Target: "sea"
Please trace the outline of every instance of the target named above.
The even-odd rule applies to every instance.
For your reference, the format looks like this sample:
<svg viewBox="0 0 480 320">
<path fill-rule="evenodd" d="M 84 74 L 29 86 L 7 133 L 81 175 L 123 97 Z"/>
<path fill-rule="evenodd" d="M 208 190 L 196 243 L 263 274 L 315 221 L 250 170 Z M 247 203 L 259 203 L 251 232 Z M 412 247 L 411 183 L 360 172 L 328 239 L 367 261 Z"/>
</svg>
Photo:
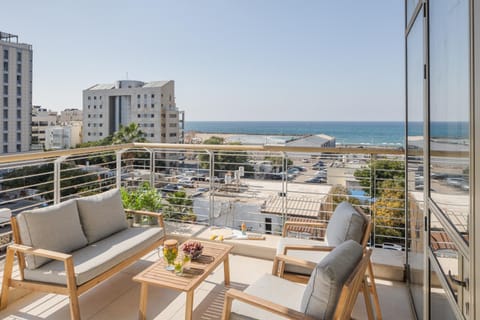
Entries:
<svg viewBox="0 0 480 320">
<path fill-rule="evenodd" d="M 373 146 L 396 147 L 404 147 L 405 143 L 405 122 L 347 122 L 333 121 L 329 122 L 313 121 L 185 121 L 185 131 L 192 131 L 206 133 L 251 134 L 264 135 L 275 135 L 286 136 L 316 134 L 324 134 L 335 137 L 337 145 L 358 145 Z M 468 123 L 464 122 L 433 122 L 431 128 L 431 133 L 432 137 L 455 139 L 466 139 L 468 136 Z M 409 136 L 423 136 L 423 123 L 419 122 L 409 122 Z"/>
</svg>

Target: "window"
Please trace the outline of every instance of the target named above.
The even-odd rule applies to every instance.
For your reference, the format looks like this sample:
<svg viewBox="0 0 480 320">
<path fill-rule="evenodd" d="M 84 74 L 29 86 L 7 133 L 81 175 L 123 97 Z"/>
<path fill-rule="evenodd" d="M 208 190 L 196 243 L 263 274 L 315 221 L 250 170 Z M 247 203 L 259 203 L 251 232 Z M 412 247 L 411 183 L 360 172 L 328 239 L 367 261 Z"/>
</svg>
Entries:
<svg viewBox="0 0 480 320">
<path fill-rule="evenodd" d="M 3 142 L 6 143 L 8 142 L 8 133 L 4 133 L 3 136 Z"/>
<path fill-rule="evenodd" d="M 4 107 L 8 107 L 8 97 L 4 97 L 3 100 L 3 105 Z"/>
<path fill-rule="evenodd" d="M 4 121 L 3 126 L 4 131 L 8 131 L 8 121 Z"/>
<path fill-rule="evenodd" d="M 145 108 L 147 108 L 147 104 L 145 102 L 144 107 Z"/>
<path fill-rule="evenodd" d="M 177 127 L 177 124 L 175 123 L 169 123 L 169 127 L 172 128 Z"/>
<path fill-rule="evenodd" d="M 89 104 L 87 108 L 90 109 L 91 107 Z"/>
<path fill-rule="evenodd" d="M 151 107 L 152 108 L 156 107 L 155 106 L 152 102 Z"/>
<path fill-rule="evenodd" d="M 88 123 L 88 127 L 92 126 L 90 125 L 92 124 Z"/>
<path fill-rule="evenodd" d="M 162 102 L 161 107 L 162 109 L 164 106 Z"/>
<path fill-rule="evenodd" d="M 137 99 L 140 99 L 141 97 L 139 93 L 137 96 Z"/>
<path fill-rule="evenodd" d="M 144 94 L 144 99 L 147 99 L 147 94 Z"/>
<path fill-rule="evenodd" d="M 91 96 L 88 96 L 88 100 L 91 100 Z"/>
<path fill-rule="evenodd" d="M 17 85 L 21 85 L 21 75 L 17 75 Z"/>
<path fill-rule="evenodd" d="M 103 118 L 103 114 L 101 114 L 100 113 L 99 118 Z"/>
<path fill-rule="evenodd" d="M 21 96 L 21 87 L 17 87 L 17 96 Z"/>
<path fill-rule="evenodd" d="M 171 133 L 170 132 L 169 137 L 175 137 L 178 135 L 175 133 Z"/>
<path fill-rule="evenodd" d="M 17 98 L 17 108 L 22 106 L 22 102 L 21 98 Z"/>
<path fill-rule="evenodd" d="M 155 95 L 153 94 L 151 94 L 151 98 L 154 99 L 155 97 Z"/>
<path fill-rule="evenodd" d="M 3 93 L 4 95 L 8 95 L 8 86 L 6 85 L 4 85 L 3 89 Z"/>
<path fill-rule="evenodd" d="M 175 118 L 178 116 L 174 113 L 170 114 L 169 113 L 169 118 Z"/>
<path fill-rule="evenodd" d="M 103 133 L 101 132 L 100 131 L 99 136 L 103 136 Z"/>
<path fill-rule="evenodd" d="M 162 92 L 161 96 L 163 99 L 164 94 Z"/>
<path fill-rule="evenodd" d="M 156 116 L 153 114 L 151 114 L 151 118 L 154 118 Z"/>
<path fill-rule="evenodd" d="M 99 108 L 100 109 L 102 109 L 102 105 L 100 103 Z"/>
<path fill-rule="evenodd" d="M 8 110 L 9 109 L 3 111 L 3 117 L 4 119 L 8 119 Z"/>
<path fill-rule="evenodd" d="M 154 123 L 151 123 L 150 126 L 151 127 L 153 128 L 154 127 Z"/>
<path fill-rule="evenodd" d="M 88 118 L 91 118 L 91 116 L 92 115 L 88 114 Z"/>
<path fill-rule="evenodd" d="M 8 60 L 9 56 L 9 51 L 6 49 L 4 49 L 4 60 Z"/>
<path fill-rule="evenodd" d="M 100 122 L 99 127 L 103 127 L 103 123 L 101 123 Z"/>
<path fill-rule="evenodd" d="M 151 132 L 150 137 L 152 137 L 153 139 L 154 136 L 153 132 L 152 134 Z"/>
<path fill-rule="evenodd" d="M 17 121 L 17 130 L 21 130 L 21 121 Z"/>
<path fill-rule="evenodd" d="M 4 73 L 3 78 L 3 82 L 8 84 L 8 73 Z"/>
<path fill-rule="evenodd" d="M 17 152 L 21 152 L 21 144 L 17 144 L 16 146 L 16 150 Z"/>
<path fill-rule="evenodd" d="M 21 117 L 21 110 L 17 110 L 17 119 L 21 119 L 22 115 Z"/>
<path fill-rule="evenodd" d="M 17 142 L 21 142 L 21 133 L 18 133 L 16 134 Z"/>
<path fill-rule="evenodd" d="M 141 115 L 139 114 L 137 114 L 137 118 L 141 118 Z"/>
<path fill-rule="evenodd" d="M 94 105 L 94 109 L 97 109 L 97 107 L 98 106 Z"/>
<path fill-rule="evenodd" d="M 96 98 L 98 97 L 94 96 L 94 100 L 96 100 Z"/>
<path fill-rule="evenodd" d="M 102 100 L 102 96 L 99 96 L 99 100 Z"/>
<path fill-rule="evenodd" d="M 17 52 L 17 61 L 21 62 L 22 60 L 22 56 L 21 52 Z"/>
<path fill-rule="evenodd" d="M 8 62 L 4 62 L 3 65 L 4 72 L 8 72 L 9 68 L 8 67 Z"/>
<path fill-rule="evenodd" d="M 21 73 L 22 71 L 22 65 L 21 64 L 17 64 L 17 73 Z"/>
<path fill-rule="evenodd" d="M 3 146 L 3 151 L 4 153 L 8 153 L 8 146 L 6 145 Z"/>
<path fill-rule="evenodd" d="M 137 104 L 137 107 L 138 109 L 142 107 L 141 106 L 140 104 Z"/>
<path fill-rule="evenodd" d="M 88 136 L 91 136 L 91 134 L 92 133 L 88 132 Z"/>
</svg>

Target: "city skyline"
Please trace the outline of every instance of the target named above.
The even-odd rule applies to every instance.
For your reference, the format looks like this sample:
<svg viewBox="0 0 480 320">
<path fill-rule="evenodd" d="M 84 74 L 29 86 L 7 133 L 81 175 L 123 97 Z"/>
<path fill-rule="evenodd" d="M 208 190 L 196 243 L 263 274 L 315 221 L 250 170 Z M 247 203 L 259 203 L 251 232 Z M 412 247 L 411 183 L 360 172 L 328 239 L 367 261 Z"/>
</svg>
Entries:
<svg viewBox="0 0 480 320">
<path fill-rule="evenodd" d="M 373 1 L 358 3 L 354 1 L 319 2 L 267 1 L 240 1 L 234 2 L 210 1 L 202 4 L 191 1 L 172 3 L 161 1 L 150 3 L 146 1 L 85 1 L 81 3 L 49 1 L 38 3 L 21 0 L 3 5 L 6 12 L 22 12 L 22 20 L 13 14 L 5 16 L 2 31 L 19 35 L 19 40 L 33 45 L 33 103 L 56 111 L 72 107 L 81 108 L 82 91 L 94 83 L 108 83 L 127 78 L 131 80 L 175 80 L 177 106 L 186 113 L 186 121 L 233 121 L 237 120 L 264 121 L 294 120 L 299 121 L 402 121 L 404 117 L 404 4 L 397 1 Z"/>
</svg>

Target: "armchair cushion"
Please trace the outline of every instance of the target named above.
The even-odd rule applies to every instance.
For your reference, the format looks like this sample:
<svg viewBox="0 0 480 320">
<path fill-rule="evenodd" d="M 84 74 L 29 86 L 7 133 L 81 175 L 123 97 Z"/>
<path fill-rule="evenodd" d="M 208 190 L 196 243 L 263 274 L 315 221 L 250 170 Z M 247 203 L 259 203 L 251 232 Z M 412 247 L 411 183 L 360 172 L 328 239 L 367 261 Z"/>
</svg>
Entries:
<svg viewBox="0 0 480 320">
<path fill-rule="evenodd" d="M 359 243 L 361 242 L 367 222 L 365 217 L 353 208 L 351 204 L 345 201 L 339 204 L 332 215 L 328 223 L 326 231 L 326 239 L 329 246 L 337 246 L 347 240 L 354 240 Z"/>
<path fill-rule="evenodd" d="M 269 274 L 265 274 L 246 289 L 245 288 L 244 292 L 270 301 L 297 311 L 300 310 L 301 300 L 302 295 L 305 289 L 305 285 L 300 284 L 289 281 Z M 254 319 L 267 319 L 271 320 L 278 319 L 286 319 L 282 317 L 257 307 L 235 300 L 233 300 L 231 319 L 235 320 Z"/>
<path fill-rule="evenodd" d="M 90 244 L 107 237 L 112 234 L 128 228 L 124 209 L 122 203 L 119 189 L 113 189 L 99 194 L 98 194 L 77 199 L 78 209 L 82 226 L 89 244 Z"/>
<path fill-rule="evenodd" d="M 362 246 L 353 240 L 348 240 L 338 246 L 326 256 L 322 260 L 313 271 L 303 295 L 300 310 L 309 316 L 320 319 L 332 319 L 343 287 L 346 281 L 362 258 L 363 250 Z"/>
<path fill-rule="evenodd" d="M 16 217 L 18 224 L 21 241 L 24 245 L 61 252 L 68 253 L 83 247 L 87 244 L 87 240 L 82 230 L 75 200 L 70 200 L 59 204 L 43 208 L 23 211 Z M 36 269 L 51 260 L 40 256 L 25 255 L 26 265 L 28 269 Z"/>
</svg>

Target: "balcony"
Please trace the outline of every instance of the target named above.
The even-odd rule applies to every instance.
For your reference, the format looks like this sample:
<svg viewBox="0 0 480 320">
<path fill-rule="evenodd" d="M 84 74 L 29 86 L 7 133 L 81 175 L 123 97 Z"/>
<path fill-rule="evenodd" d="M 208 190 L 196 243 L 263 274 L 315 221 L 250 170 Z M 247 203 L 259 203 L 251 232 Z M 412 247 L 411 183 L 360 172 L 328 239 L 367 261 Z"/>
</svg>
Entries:
<svg viewBox="0 0 480 320">
<path fill-rule="evenodd" d="M 146 181 L 163 195 L 168 236 L 182 240 L 190 238 L 208 239 L 212 234 L 225 230 L 237 229 L 243 221 L 251 233 L 264 235 L 266 240 L 225 240 L 235 246 L 230 259 L 232 287 L 243 289 L 264 273 L 270 273 L 283 222 L 289 219 L 327 220 L 337 202 L 347 200 L 372 215 L 374 226 L 369 245 L 374 248 L 373 261 L 384 319 L 410 318 L 409 300 L 404 280 L 404 256 L 405 232 L 402 191 L 399 187 L 403 182 L 401 166 L 384 167 L 375 164 L 385 162 L 403 164 L 404 158 L 401 151 L 384 149 L 329 148 L 290 148 L 273 146 L 132 144 L 128 145 L 6 156 L 0 157 L 0 170 L 1 176 L 0 207 L 10 207 L 14 215 L 25 209 L 49 205 L 71 198 L 100 192 L 116 187 L 135 190 Z M 82 319 L 135 318 L 138 312 L 140 285 L 132 281 L 132 277 L 158 258 L 157 253 L 153 252 L 131 266 L 80 297 Z M 15 288 L 8 308 L 0 312 L 1 317 L 13 319 L 65 319 L 69 316 L 68 300 L 66 296 L 34 292 L 29 293 Z M 219 319 L 225 290 L 222 281 L 223 270 L 221 265 L 195 292 L 194 319 Z M 173 290 L 151 288 L 149 297 L 147 318 L 152 319 L 183 319 L 185 296 Z M 3 219 L 2 249 L 11 241 L 8 221 Z M 362 298 L 358 298 L 354 313 L 355 318 L 366 319 Z M 167 201 L 171 197 L 181 198 L 175 205 Z M 309 236 L 308 231 L 296 234 L 302 237 Z M 136 224 L 148 223 L 147 219 L 139 219 Z"/>
</svg>

